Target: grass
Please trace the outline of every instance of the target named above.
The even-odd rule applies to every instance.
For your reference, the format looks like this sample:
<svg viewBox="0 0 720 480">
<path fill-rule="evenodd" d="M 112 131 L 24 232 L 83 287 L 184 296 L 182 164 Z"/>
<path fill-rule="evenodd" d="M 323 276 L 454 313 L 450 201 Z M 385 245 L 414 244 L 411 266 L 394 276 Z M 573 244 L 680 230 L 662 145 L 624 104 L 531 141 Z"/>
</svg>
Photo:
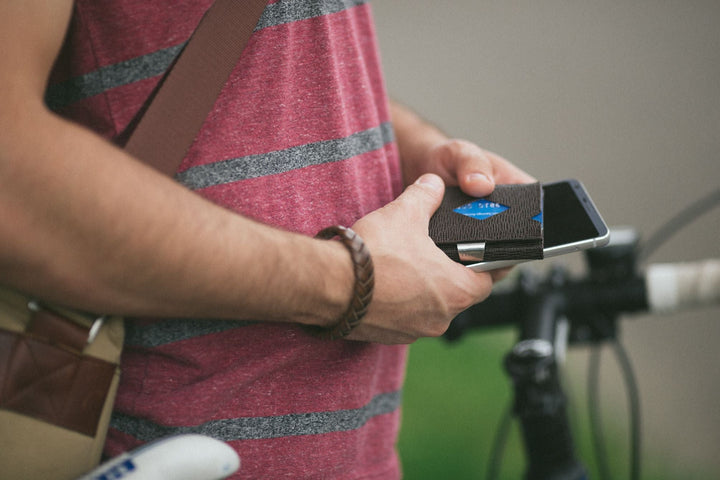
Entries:
<svg viewBox="0 0 720 480">
<path fill-rule="evenodd" d="M 496 426 L 510 399 L 509 385 L 501 367 L 502 357 L 512 343 L 512 336 L 502 332 L 477 335 L 463 339 L 456 344 L 448 344 L 440 340 L 430 339 L 420 340 L 411 347 L 409 365 L 404 392 L 403 421 L 399 444 L 405 479 L 467 479 L 484 478 L 487 457 Z M 523 468 L 512 459 L 502 471 L 518 479 Z"/>
</svg>

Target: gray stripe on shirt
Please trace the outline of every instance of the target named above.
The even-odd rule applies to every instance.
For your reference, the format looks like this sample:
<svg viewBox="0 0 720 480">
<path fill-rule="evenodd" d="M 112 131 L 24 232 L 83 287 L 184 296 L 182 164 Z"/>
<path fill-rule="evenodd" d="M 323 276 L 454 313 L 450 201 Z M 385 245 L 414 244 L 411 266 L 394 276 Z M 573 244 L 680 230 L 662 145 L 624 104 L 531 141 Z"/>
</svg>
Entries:
<svg viewBox="0 0 720 480">
<path fill-rule="evenodd" d="M 347 137 L 316 142 L 267 153 L 240 157 L 192 167 L 176 175 L 177 181 L 192 189 L 200 189 L 253 178 L 283 173 L 304 167 L 341 161 L 376 150 L 393 141 L 394 135 L 391 123 L 387 122 L 376 127 L 355 133 Z"/>
<path fill-rule="evenodd" d="M 197 319 L 164 319 L 164 320 L 144 325 L 130 321 L 126 323 L 125 345 L 134 347 L 151 348 L 210 334 L 220 333 L 254 324 L 258 322 L 231 320 Z"/>
<path fill-rule="evenodd" d="M 367 3 L 368 0 L 325 0 L 312 2 L 295 0 L 281 0 L 281 1 L 268 5 L 262 15 L 255 30 L 269 27 L 322 16 L 337 13 Z"/>
<path fill-rule="evenodd" d="M 186 43 L 182 43 L 152 53 L 104 67 L 81 76 L 75 77 L 60 83 L 49 86 L 46 92 L 45 101 L 48 107 L 53 110 L 57 110 L 74 102 L 100 94 L 111 89 L 163 74 Z"/>
<path fill-rule="evenodd" d="M 232 419 L 215 420 L 196 426 L 163 426 L 148 420 L 115 412 L 111 420 L 111 427 L 142 441 L 146 442 L 173 435 L 194 433 L 209 436 L 224 441 L 251 440 L 321 434 L 348 431 L 359 429 L 371 419 L 377 416 L 394 412 L 400 407 L 402 391 L 378 394 L 367 404 L 357 409 L 293 414 L 265 417 L 247 417 Z"/>
<path fill-rule="evenodd" d="M 105 92 L 112 89 L 150 78 L 164 73 L 187 42 L 182 43 L 148 54 L 102 68 L 48 87 L 45 97 L 45 102 L 50 109 L 56 110 L 73 103 Z M 340 12 L 364 4 L 368 0 L 324 0 L 310 4 L 304 1 L 290 0 L 284 0 L 267 6 L 255 31 L 265 28 Z"/>
</svg>

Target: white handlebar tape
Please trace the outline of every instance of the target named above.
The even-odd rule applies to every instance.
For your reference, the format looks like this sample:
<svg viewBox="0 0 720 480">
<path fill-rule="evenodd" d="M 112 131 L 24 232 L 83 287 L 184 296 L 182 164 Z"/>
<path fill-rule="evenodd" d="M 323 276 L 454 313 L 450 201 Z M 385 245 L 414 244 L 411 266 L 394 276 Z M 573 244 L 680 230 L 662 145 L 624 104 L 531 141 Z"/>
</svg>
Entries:
<svg viewBox="0 0 720 480">
<path fill-rule="evenodd" d="M 720 303 L 720 260 L 712 259 L 698 262 L 667 264 L 657 264 L 649 266 L 646 272 L 646 283 L 648 295 L 648 303 L 651 311 L 661 313 L 674 311 L 687 308 Z"/>
</svg>

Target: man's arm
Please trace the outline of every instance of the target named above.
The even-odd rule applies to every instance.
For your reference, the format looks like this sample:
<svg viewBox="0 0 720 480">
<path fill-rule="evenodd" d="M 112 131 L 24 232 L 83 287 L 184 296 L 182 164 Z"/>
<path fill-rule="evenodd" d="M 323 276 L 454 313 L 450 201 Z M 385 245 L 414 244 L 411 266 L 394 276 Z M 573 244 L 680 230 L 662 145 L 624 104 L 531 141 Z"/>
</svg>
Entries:
<svg viewBox="0 0 720 480">
<path fill-rule="evenodd" d="M 341 244 L 278 231 L 219 208 L 139 162 L 96 135 L 49 112 L 43 104 L 45 82 L 63 38 L 73 1 L 5 0 L 0 3 L 0 37 L 5 49 L 0 62 L 0 233 L 0 276 L 2 283 L 48 300 L 91 311 L 146 316 L 183 316 L 275 320 L 329 326 L 342 314 L 351 296 L 353 277 L 349 255 Z M 427 221 L 440 202 L 444 187 L 438 176 L 419 177 L 396 201 L 358 221 L 353 227 L 365 240 L 375 262 L 376 286 L 374 299 L 362 324 L 351 334 L 351 339 L 389 343 L 410 342 L 419 337 L 442 334 L 455 314 L 489 295 L 492 281 L 488 274 L 475 274 L 446 258 L 427 237 Z"/>
<path fill-rule="evenodd" d="M 352 270 L 346 251 L 334 242 L 322 242 L 278 231 L 233 214 L 200 198 L 92 133 L 49 112 L 43 104 L 45 82 L 62 41 L 72 8 L 71 0 L 47 2 L 20 0 L 4 0 L 0 6 L 0 33 L 4 53 L 0 63 L 0 229 L 0 278 L 7 284 L 47 299 L 92 311 L 161 316 L 207 316 L 245 318 L 266 318 L 327 324 L 342 313 L 352 288 Z"/>
</svg>

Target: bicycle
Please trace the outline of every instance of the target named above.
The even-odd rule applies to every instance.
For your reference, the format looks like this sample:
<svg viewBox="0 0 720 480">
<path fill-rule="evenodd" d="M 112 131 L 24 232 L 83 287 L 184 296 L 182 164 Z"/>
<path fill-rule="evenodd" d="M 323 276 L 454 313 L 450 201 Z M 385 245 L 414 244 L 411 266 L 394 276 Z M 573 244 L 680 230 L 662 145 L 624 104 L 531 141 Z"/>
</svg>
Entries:
<svg viewBox="0 0 720 480">
<path fill-rule="evenodd" d="M 642 273 L 638 267 L 638 260 L 646 258 L 677 230 L 720 202 L 720 189 L 689 207 L 672 219 L 640 249 L 639 238 L 634 229 L 613 230 L 611 243 L 606 247 L 584 252 L 589 272 L 581 278 L 573 278 L 565 268 L 555 267 L 543 278 L 522 268 L 515 284 L 492 293 L 488 299 L 456 316 L 444 337 L 449 341 L 455 341 L 472 329 L 512 325 L 519 329 L 518 340 L 505 358 L 504 367 L 512 382 L 514 399 L 512 407 L 501 421 L 495 439 L 486 476 L 490 479 L 497 478 L 503 448 L 512 415 L 518 417 L 526 459 L 526 480 L 582 480 L 588 478 L 586 467 L 578 460 L 568 415 L 567 400 L 558 371 L 566 345 L 589 344 L 595 346 L 610 342 L 621 366 L 630 404 L 631 440 L 630 479 L 639 480 L 641 472 L 640 415 L 639 396 L 629 356 L 618 340 L 618 322 L 622 314 L 642 311 L 663 312 L 682 309 L 702 304 L 720 304 L 720 260 L 707 260 L 691 263 L 650 265 Z M 590 364 L 590 420 L 600 479 L 606 480 L 610 478 L 596 399 L 599 367 L 599 349 L 595 348 Z"/>
</svg>

